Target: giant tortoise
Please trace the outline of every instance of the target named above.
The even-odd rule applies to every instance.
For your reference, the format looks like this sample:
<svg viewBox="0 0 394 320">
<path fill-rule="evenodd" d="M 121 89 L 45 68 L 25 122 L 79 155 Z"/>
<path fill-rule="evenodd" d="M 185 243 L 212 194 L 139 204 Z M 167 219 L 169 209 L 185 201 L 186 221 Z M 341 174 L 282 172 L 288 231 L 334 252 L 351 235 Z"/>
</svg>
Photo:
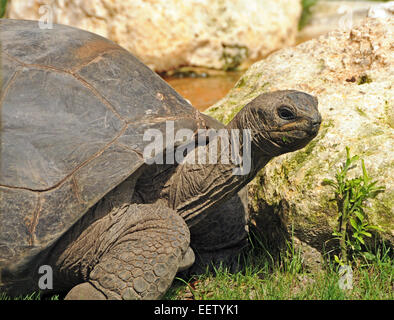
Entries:
<svg viewBox="0 0 394 320">
<path fill-rule="evenodd" d="M 303 92 L 287 90 L 261 94 L 245 106 L 226 127 L 195 109 L 162 79 L 126 50 L 103 37 L 71 27 L 55 24 L 52 29 L 40 29 L 37 21 L 10 20 L 0 19 L 1 57 L 0 140 L 0 291 L 14 295 L 48 289 L 52 292 L 66 292 L 69 299 L 154 299 L 162 297 L 179 271 L 212 263 L 231 261 L 245 245 L 247 237 L 245 211 L 242 189 L 272 157 L 302 148 L 317 135 L 321 121 L 316 98 Z M 234 171 L 243 162 L 221 161 L 232 148 L 249 157 L 250 168 L 240 173 Z M 152 147 L 154 135 L 147 139 L 146 132 L 161 133 L 165 143 L 147 153 L 145 148 Z M 195 161 L 196 155 L 208 150 L 215 152 L 216 162 Z M 193 135 L 170 144 L 172 132 L 188 129 Z M 40 285 L 42 266 L 49 267 L 52 277 L 50 284 Z M 222 133 L 242 132 L 249 133 L 226 141 Z M 181 147 L 182 161 L 169 161 Z M 212 135 L 202 136 L 203 129 L 211 129 Z"/>
</svg>

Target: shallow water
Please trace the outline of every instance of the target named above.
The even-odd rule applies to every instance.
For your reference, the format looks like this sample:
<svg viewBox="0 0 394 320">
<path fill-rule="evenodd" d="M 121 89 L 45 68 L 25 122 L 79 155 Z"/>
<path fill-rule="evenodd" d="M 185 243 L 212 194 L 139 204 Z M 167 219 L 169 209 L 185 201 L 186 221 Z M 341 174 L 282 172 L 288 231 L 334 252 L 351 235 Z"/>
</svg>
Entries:
<svg viewBox="0 0 394 320">
<path fill-rule="evenodd" d="M 201 68 L 195 68 L 191 67 L 186 69 L 195 75 L 202 74 L 210 74 L 207 77 L 201 76 L 180 77 L 176 76 L 168 76 L 162 75 L 163 78 L 180 94 L 185 98 L 189 100 L 194 107 L 201 111 L 203 111 L 214 104 L 226 95 L 231 90 L 242 75 L 247 70 L 237 71 L 224 71 L 212 70 Z M 307 34 L 302 34 L 297 37 L 295 46 L 311 39 L 311 35 Z"/>
<path fill-rule="evenodd" d="M 188 77 L 184 78 L 172 77 L 163 77 L 180 95 L 189 100 L 192 105 L 199 110 L 203 111 L 224 97 L 235 84 L 241 76 L 243 72 L 222 72 L 206 77 Z"/>
</svg>

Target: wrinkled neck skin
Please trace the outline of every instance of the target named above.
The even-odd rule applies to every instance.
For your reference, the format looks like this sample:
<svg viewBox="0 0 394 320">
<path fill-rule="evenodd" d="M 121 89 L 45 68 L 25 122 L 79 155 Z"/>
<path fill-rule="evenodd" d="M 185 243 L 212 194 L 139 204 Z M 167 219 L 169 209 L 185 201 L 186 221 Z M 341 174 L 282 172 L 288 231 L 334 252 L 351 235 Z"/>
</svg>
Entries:
<svg viewBox="0 0 394 320">
<path fill-rule="evenodd" d="M 255 177 L 258 171 L 266 165 L 270 159 L 279 154 L 278 150 L 278 146 L 274 145 L 264 134 L 261 134 L 261 123 L 259 133 L 257 130 L 258 127 L 249 111 L 244 108 L 226 127 L 227 132 L 231 133 L 231 129 L 250 129 L 251 136 L 250 169 L 246 174 L 235 175 L 233 170 L 239 168 L 239 165 L 235 165 L 230 159 L 230 164 L 224 164 L 221 150 L 222 144 L 222 140 L 217 136 L 209 141 L 208 145 L 197 147 L 187 155 L 184 162 L 179 164 L 175 172 L 168 182 L 167 194 L 162 196 L 168 199 L 169 206 L 176 210 L 185 220 L 188 225 L 191 226 L 197 223 L 207 215 L 216 206 L 222 203 L 234 195 Z M 195 159 L 197 153 L 208 152 L 208 148 L 211 143 L 217 143 L 217 160 L 216 164 L 188 163 L 188 161 Z M 238 140 L 240 144 L 238 148 L 240 155 L 244 162 L 244 141 L 242 132 L 240 132 Z M 228 147 L 232 148 L 230 139 Z M 225 149 L 229 152 L 228 148 Z"/>
</svg>

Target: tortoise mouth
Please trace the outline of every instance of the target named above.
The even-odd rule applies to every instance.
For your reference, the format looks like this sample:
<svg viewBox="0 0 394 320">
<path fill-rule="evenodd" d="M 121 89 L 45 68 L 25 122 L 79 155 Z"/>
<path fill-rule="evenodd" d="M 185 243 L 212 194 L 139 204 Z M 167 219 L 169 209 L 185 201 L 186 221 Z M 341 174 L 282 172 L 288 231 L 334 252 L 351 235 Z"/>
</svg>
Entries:
<svg viewBox="0 0 394 320">
<path fill-rule="evenodd" d="M 270 140 L 280 147 L 293 151 L 302 148 L 308 144 L 318 133 L 319 127 L 313 127 L 313 129 L 304 130 L 296 129 L 284 131 L 270 131 Z"/>
<path fill-rule="evenodd" d="M 308 121 L 308 123 L 303 122 L 299 123 L 295 123 L 287 124 L 281 127 L 276 130 L 270 131 L 270 137 L 277 141 L 279 136 L 279 140 L 286 142 L 286 140 L 291 140 L 295 142 L 298 140 L 305 140 L 303 139 L 309 140 L 314 138 L 318 133 L 320 128 L 321 122 L 321 117 L 312 121 Z"/>
</svg>

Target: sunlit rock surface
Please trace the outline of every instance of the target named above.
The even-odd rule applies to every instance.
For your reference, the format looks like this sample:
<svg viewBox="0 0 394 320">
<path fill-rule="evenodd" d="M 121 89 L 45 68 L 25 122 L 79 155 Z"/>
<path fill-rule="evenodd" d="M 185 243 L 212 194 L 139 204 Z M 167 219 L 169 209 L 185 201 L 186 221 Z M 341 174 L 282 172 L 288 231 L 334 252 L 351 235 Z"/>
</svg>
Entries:
<svg viewBox="0 0 394 320">
<path fill-rule="evenodd" d="M 302 150 L 276 158 L 267 165 L 250 185 L 249 189 L 251 204 L 257 220 L 268 238 L 273 238 L 284 230 L 290 233 L 293 227 L 294 233 L 300 240 L 321 250 L 330 244 L 331 234 L 337 224 L 337 210 L 335 202 L 330 201 L 334 194 L 331 188 L 322 184 L 324 178 L 334 179 L 336 171 L 346 158 L 345 146 L 349 146 L 352 156 L 356 154 L 364 159 L 368 173 L 386 187 L 386 191 L 368 203 L 366 211 L 370 218 L 370 222 L 379 226 L 384 230 L 380 235 L 394 245 L 394 119 L 393 115 L 394 101 L 394 54 L 393 45 L 394 18 L 378 19 L 369 18 L 349 31 L 335 31 L 325 36 L 301 44 L 294 48 L 284 49 L 253 65 L 240 79 L 228 95 L 209 109 L 207 113 L 226 123 L 247 103 L 262 92 L 286 89 L 296 89 L 315 95 L 319 101 L 319 107 L 323 120 L 318 136 Z M 349 172 L 354 175 L 362 176 L 361 165 Z"/>
<path fill-rule="evenodd" d="M 55 0 L 50 2 L 42 0 L 11 0 L 8 10 L 8 17 L 12 18 L 37 20 L 52 14 L 53 22 L 70 25 L 97 33 L 118 43 L 133 53 L 153 69 L 160 72 L 186 65 L 199 66 L 220 69 L 230 69 L 241 64 L 248 65 L 251 61 L 255 61 L 280 48 L 294 44 L 301 10 L 300 0 L 252 0 L 248 1 L 240 0 L 192 0 L 188 1 L 170 0 L 95 0 L 91 1 L 79 0 Z"/>
</svg>

